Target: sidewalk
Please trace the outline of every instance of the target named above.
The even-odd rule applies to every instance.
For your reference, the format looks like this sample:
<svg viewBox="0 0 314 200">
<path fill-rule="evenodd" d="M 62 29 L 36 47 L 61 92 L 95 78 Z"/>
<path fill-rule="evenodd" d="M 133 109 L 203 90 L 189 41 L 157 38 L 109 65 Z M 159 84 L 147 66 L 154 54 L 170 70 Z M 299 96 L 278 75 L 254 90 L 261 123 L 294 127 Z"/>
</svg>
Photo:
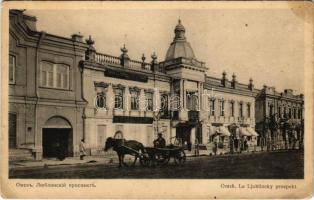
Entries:
<svg viewBox="0 0 314 200">
<path fill-rule="evenodd" d="M 16 169 L 37 168 L 44 168 L 61 166 L 74 165 L 93 165 L 97 164 L 112 165 L 117 165 L 119 161 L 118 162 L 118 158 L 116 154 L 111 154 L 113 155 L 100 156 L 102 155 L 92 156 L 87 156 L 83 158 L 85 159 L 81 161 L 79 157 L 68 157 L 61 161 L 55 158 L 44 159 L 39 161 L 34 160 L 20 161 L 13 161 L 9 163 L 9 169 Z M 193 157 L 195 156 L 194 151 L 188 152 L 190 151 L 185 151 L 187 157 Z"/>
<path fill-rule="evenodd" d="M 116 154 L 111 154 L 113 155 L 99 156 L 86 156 L 83 161 L 82 159 L 81 161 L 79 157 L 68 157 L 62 161 L 59 160 L 55 158 L 48 159 L 44 159 L 39 161 L 32 160 L 34 161 L 14 161 L 9 163 L 9 169 L 11 170 L 20 169 L 24 169 L 31 168 L 29 169 L 42 168 L 46 168 L 62 166 L 73 165 L 101 165 L 99 164 L 108 165 L 117 165 L 119 161 L 118 162 L 118 158 Z M 193 151 L 185 151 L 187 157 L 189 158 L 202 156 L 206 156 L 214 158 L 215 157 L 226 157 L 231 156 L 233 157 L 238 156 L 242 156 L 252 154 L 256 154 L 276 152 L 295 151 L 299 151 L 297 150 L 287 149 L 289 150 L 279 150 L 267 152 L 268 151 L 246 152 L 238 153 L 230 154 L 230 153 L 219 155 L 220 154 L 209 156 L 208 152 L 202 151 L 200 151 L 199 155 L 195 157 L 195 152 Z"/>
<path fill-rule="evenodd" d="M 111 157 L 91 156 L 87 156 L 83 158 L 85 159 L 81 161 L 79 157 L 68 157 L 61 161 L 55 158 L 44 159 L 39 161 L 34 160 L 30 161 L 18 161 L 10 162 L 9 165 L 9 169 L 13 169 L 38 168 L 45 168 L 59 166 L 73 165 L 94 164 L 105 164 L 109 165 L 111 164 L 118 163 L 118 158 L 116 155 Z"/>
</svg>

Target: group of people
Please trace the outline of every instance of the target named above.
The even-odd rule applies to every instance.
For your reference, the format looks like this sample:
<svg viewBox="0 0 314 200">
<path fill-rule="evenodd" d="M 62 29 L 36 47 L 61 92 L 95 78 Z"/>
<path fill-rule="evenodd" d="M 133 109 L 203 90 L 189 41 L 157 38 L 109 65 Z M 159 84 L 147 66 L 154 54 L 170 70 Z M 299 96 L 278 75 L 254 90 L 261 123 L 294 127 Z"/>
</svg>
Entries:
<svg viewBox="0 0 314 200">
<path fill-rule="evenodd" d="M 226 149 L 230 150 L 230 153 L 239 153 L 250 150 L 249 149 L 249 147 L 252 142 L 254 143 L 253 138 L 250 141 L 249 138 L 247 136 L 237 137 L 232 137 L 234 136 L 229 137 L 229 143 L 226 141 L 227 144 L 220 140 L 219 135 L 217 135 L 213 140 L 213 145 L 212 150 L 215 156 L 217 153 L 219 148 L 220 149 Z M 254 149 L 255 151 L 255 148 Z"/>
</svg>

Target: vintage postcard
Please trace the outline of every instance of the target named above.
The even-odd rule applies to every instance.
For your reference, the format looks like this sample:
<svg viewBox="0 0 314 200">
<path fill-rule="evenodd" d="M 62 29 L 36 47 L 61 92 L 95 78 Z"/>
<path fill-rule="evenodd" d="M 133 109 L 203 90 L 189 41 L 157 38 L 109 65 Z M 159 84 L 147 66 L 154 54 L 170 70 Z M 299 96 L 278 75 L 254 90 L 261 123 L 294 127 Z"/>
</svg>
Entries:
<svg viewBox="0 0 314 200">
<path fill-rule="evenodd" d="M 201 199 L 205 198 L 260 199 L 303 199 L 312 197 L 313 177 L 313 4 L 308 2 L 149 2 L 17 2 L 2 2 L 1 73 L 1 195 L 5 198 L 63 198 L 182 199 L 186 198 Z"/>
</svg>

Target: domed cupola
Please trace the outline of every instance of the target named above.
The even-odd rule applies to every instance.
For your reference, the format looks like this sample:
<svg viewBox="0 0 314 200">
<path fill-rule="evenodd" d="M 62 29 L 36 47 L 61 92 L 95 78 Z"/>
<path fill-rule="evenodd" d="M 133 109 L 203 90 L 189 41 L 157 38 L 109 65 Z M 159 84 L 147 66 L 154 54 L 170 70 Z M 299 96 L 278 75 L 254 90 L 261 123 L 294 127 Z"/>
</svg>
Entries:
<svg viewBox="0 0 314 200">
<path fill-rule="evenodd" d="M 175 35 L 174 39 L 169 48 L 166 55 L 165 61 L 171 60 L 179 57 L 190 58 L 195 58 L 195 56 L 193 51 L 189 43 L 189 42 L 186 41 L 185 32 L 185 27 L 181 24 L 181 20 L 179 18 L 178 25 L 174 28 L 176 29 L 174 31 Z"/>
</svg>

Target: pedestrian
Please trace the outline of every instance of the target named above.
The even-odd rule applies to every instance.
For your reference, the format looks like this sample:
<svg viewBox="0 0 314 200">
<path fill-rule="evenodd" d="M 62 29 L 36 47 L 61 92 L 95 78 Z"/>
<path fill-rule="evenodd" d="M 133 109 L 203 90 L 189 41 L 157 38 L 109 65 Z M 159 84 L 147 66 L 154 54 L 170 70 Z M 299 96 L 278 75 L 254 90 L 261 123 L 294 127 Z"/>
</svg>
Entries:
<svg viewBox="0 0 314 200">
<path fill-rule="evenodd" d="M 246 136 L 244 139 L 244 151 L 247 151 L 248 149 L 248 142 Z"/>
<path fill-rule="evenodd" d="M 83 160 L 86 155 L 85 141 L 86 140 L 82 139 L 79 146 L 80 154 L 80 160 Z"/>
<path fill-rule="evenodd" d="M 234 152 L 234 136 L 231 136 L 229 141 L 230 149 L 230 153 L 233 154 Z"/>
<path fill-rule="evenodd" d="M 238 152 L 239 140 L 237 137 L 234 139 L 234 144 L 236 154 Z"/>
<path fill-rule="evenodd" d="M 213 151 L 215 155 L 217 154 L 218 146 L 218 141 L 219 139 L 217 135 L 214 137 L 214 142 Z"/>
<path fill-rule="evenodd" d="M 199 156 L 199 143 L 197 137 L 195 140 L 195 156 Z"/>
</svg>

